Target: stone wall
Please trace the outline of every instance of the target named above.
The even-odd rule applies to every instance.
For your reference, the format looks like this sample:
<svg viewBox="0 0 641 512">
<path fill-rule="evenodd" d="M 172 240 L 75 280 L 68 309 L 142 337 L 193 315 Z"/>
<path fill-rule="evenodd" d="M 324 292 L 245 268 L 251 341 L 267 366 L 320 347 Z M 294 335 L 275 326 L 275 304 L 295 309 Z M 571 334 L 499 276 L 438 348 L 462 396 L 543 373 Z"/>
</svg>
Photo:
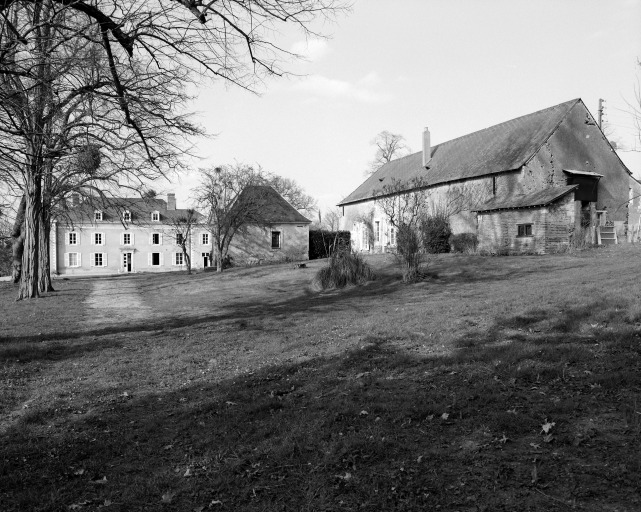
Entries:
<svg viewBox="0 0 641 512">
<path fill-rule="evenodd" d="M 450 216 L 450 225 L 454 234 L 465 233 L 477 233 L 477 216 L 473 209 L 479 206 L 494 195 L 504 195 L 521 192 L 520 179 L 521 171 L 512 171 L 504 173 L 472 179 L 459 183 L 450 183 L 433 187 L 422 192 L 425 199 L 425 211 L 431 215 L 442 211 Z M 353 249 L 362 252 L 383 252 L 395 245 L 391 231 L 394 229 L 381 206 L 380 201 L 371 200 L 342 206 L 343 215 L 340 224 L 340 229 L 350 231 Z M 377 237 L 376 228 L 377 221 L 379 230 Z"/>
<path fill-rule="evenodd" d="M 629 191 L 629 201 L 626 207 L 628 216 L 627 231 L 627 240 L 630 242 L 637 242 L 641 241 L 641 183 L 634 178 L 630 176 Z"/>
<path fill-rule="evenodd" d="M 561 250 L 569 245 L 570 237 L 575 225 L 575 207 L 573 194 L 568 194 L 556 203 L 547 207 L 532 208 L 478 213 L 478 228 L 479 250 L 494 253 L 508 252 L 521 253 L 547 253 Z M 518 224 L 532 224 L 532 236 L 518 236 Z"/>
<path fill-rule="evenodd" d="M 266 227 L 258 226 L 250 226 L 236 234 L 229 248 L 229 253 L 233 259 L 233 263 L 238 265 L 257 264 L 268 262 L 309 260 L 309 224 L 278 224 Z M 281 238 L 281 247 L 272 249 L 272 231 L 279 231 Z"/>
</svg>

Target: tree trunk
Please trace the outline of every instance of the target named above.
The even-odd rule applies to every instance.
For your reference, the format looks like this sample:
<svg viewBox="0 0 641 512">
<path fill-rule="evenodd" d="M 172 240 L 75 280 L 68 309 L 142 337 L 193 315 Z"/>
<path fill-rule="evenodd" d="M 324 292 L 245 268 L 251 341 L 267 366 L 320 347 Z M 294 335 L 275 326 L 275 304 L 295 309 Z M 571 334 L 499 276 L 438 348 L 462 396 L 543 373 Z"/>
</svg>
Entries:
<svg viewBox="0 0 641 512">
<path fill-rule="evenodd" d="M 38 269 L 38 286 L 39 292 L 51 292 L 55 291 L 52 285 L 50 267 L 50 235 L 51 227 L 50 214 L 43 209 L 40 216 L 40 220 L 39 255 L 40 259 Z"/>
<path fill-rule="evenodd" d="M 222 273 L 223 271 L 223 250 L 219 247 L 217 247 L 216 256 L 216 264 L 217 268 L 216 269 L 217 273 Z"/>
<path fill-rule="evenodd" d="M 24 238 L 25 234 L 24 229 L 24 225 L 26 202 L 24 194 L 20 202 L 11 235 L 13 239 L 12 244 L 12 281 L 17 284 L 20 280 L 22 268 L 22 259 L 24 248 Z"/>
<path fill-rule="evenodd" d="M 25 214 L 24 231 L 24 248 L 22 258 L 22 264 L 19 290 L 17 300 L 39 297 L 38 284 L 39 244 L 41 185 L 40 178 L 38 174 L 29 169 L 26 174 L 27 174 Z"/>
<path fill-rule="evenodd" d="M 190 275 L 191 273 L 191 260 L 189 252 L 187 250 L 186 245 L 182 245 L 182 250 L 186 267 L 187 270 L 187 274 Z"/>
</svg>

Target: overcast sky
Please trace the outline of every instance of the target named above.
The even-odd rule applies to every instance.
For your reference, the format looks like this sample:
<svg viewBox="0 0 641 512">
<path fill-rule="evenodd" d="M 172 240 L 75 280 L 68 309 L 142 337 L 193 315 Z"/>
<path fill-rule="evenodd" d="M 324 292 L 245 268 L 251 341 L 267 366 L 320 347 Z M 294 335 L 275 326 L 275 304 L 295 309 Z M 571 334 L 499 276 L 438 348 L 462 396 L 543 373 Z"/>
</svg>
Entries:
<svg viewBox="0 0 641 512">
<path fill-rule="evenodd" d="M 307 54 L 307 60 L 288 68 L 306 77 L 269 80 L 261 96 L 221 85 L 203 88 L 194 107 L 207 130 L 218 135 L 200 146 L 201 165 L 219 165 L 236 161 L 262 165 L 264 169 L 295 179 L 326 208 L 335 204 L 363 182 L 363 173 L 376 152 L 370 142 L 382 129 L 403 135 L 414 151 L 420 151 L 422 127 L 429 126 L 433 145 L 510 119 L 580 97 L 596 118 L 599 98 L 606 99 L 606 120 L 612 124 L 613 136 L 627 149 L 634 148 L 636 131 L 626 102 L 633 102 L 641 75 L 641 0 L 355 0 L 353 12 L 325 29 L 331 39 L 306 41 L 286 33 L 280 41 L 286 48 Z M 181 184 L 162 186 L 177 191 L 179 207 L 189 205 L 189 190 L 195 182 L 194 176 L 183 178 Z M 641 153 L 620 152 L 620 156 L 636 176 L 641 178 Z M 641 150 L 637 135 L 636 148 Z"/>
</svg>

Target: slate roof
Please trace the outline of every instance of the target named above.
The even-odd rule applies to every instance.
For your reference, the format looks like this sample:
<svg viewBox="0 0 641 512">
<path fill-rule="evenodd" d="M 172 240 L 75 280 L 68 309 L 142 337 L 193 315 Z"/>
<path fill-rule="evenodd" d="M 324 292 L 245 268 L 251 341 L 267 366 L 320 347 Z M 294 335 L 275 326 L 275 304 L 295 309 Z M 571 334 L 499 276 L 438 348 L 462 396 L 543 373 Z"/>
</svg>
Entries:
<svg viewBox="0 0 641 512">
<path fill-rule="evenodd" d="M 394 179 L 406 182 L 419 178 L 427 186 L 488 175 L 518 169 L 532 157 L 558 126 L 573 107 L 582 100 L 576 99 L 481 130 L 432 147 L 431 152 L 431 159 L 426 170 L 422 164 L 422 152 L 418 152 L 385 164 L 349 195 L 339 203 L 339 206 L 371 199 L 380 195 L 383 187 Z"/>
<path fill-rule="evenodd" d="M 139 198 L 111 198 L 101 204 L 84 201 L 78 206 L 69 208 L 68 215 L 69 219 L 76 222 L 87 221 L 94 221 L 94 212 L 98 210 L 103 212 L 103 222 L 121 222 L 123 212 L 127 210 L 131 213 L 132 223 L 135 224 L 141 222 L 147 223 L 151 221 L 151 213 L 155 211 L 159 212 L 160 224 L 170 222 L 174 219 L 184 217 L 187 213 L 188 209 L 183 209 L 167 210 L 167 203 L 164 199 L 152 198 L 147 199 Z M 201 214 L 196 211 L 197 222 L 203 222 L 206 218 Z"/>
<path fill-rule="evenodd" d="M 299 212 L 289 203 L 274 189 L 270 186 L 264 185 L 253 185 L 245 188 L 241 193 L 238 199 L 239 203 L 246 200 L 258 203 L 256 210 L 252 215 L 258 222 L 269 224 L 277 224 L 281 223 L 286 224 L 311 224 L 311 221 L 305 217 Z"/>
<path fill-rule="evenodd" d="M 482 212 L 487 212 L 499 210 L 515 209 L 546 206 L 554 202 L 577 188 L 580 185 L 568 185 L 560 187 L 551 187 L 529 194 L 523 194 L 500 198 L 498 197 L 491 199 L 478 208 L 473 211 Z"/>
</svg>

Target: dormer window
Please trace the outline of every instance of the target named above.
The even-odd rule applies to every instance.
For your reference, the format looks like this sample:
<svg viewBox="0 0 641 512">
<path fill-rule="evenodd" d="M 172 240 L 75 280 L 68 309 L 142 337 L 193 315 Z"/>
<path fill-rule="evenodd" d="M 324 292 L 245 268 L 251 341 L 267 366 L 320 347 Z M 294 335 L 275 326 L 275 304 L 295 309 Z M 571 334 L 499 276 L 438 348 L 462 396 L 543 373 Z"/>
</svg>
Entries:
<svg viewBox="0 0 641 512">
<path fill-rule="evenodd" d="M 154 222 L 159 222 L 160 218 L 160 216 L 159 211 L 155 211 L 151 213 L 151 221 Z"/>
<path fill-rule="evenodd" d="M 127 222 L 131 221 L 131 213 L 129 210 L 125 210 L 123 213 L 123 220 Z"/>
<path fill-rule="evenodd" d="M 96 210 L 94 213 L 94 220 L 97 221 L 102 221 L 103 219 L 103 212 L 99 210 Z"/>
</svg>

